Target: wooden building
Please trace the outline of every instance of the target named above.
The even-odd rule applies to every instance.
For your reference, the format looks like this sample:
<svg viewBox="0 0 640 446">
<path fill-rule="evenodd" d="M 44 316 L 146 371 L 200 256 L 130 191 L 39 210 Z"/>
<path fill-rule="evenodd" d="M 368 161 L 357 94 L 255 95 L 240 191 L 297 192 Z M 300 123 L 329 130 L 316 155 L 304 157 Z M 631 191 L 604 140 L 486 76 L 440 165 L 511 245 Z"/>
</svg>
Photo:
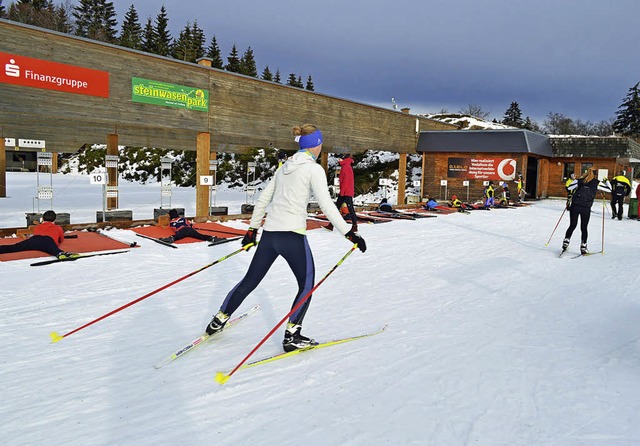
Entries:
<svg viewBox="0 0 640 446">
<path fill-rule="evenodd" d="M 542 198 L 566 195 L 565 183 L 572 173 L 579 175 L 592 165 L 598 169 L 599 177 L 612 177 L 622 171 L 631 179 L 637 176 L 640 165 L 640 144 L 628 138 L 612 137 L 566 137 L 545 135 L 522 129 L 509 130 L 422 131 L 417 144 L 417 151 L 423 154 L 423 191 L 434 198 L 447 199 L 454 194 L 473 200 L 481 198 L 484 186 L 490 179 L 496 183 L 506 181 L 512 190 L 517 174 L 522 173 L 528 198 Z"/>
</svg>

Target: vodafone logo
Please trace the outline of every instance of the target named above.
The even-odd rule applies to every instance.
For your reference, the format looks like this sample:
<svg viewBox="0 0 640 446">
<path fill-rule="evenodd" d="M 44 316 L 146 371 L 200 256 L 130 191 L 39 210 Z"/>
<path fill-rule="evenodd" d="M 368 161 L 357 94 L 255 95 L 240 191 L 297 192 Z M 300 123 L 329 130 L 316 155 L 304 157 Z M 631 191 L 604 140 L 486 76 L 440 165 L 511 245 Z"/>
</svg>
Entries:
<svg viewBox="0 0 640 446">
<path fill-rule="evenodd" d="M 507 158 L 508 159 L 504 159 L 498 164 L 497 169 L 498 176 L 503 180 L 514 180 L 516 173 L 516 160 Z"/>
</svg>

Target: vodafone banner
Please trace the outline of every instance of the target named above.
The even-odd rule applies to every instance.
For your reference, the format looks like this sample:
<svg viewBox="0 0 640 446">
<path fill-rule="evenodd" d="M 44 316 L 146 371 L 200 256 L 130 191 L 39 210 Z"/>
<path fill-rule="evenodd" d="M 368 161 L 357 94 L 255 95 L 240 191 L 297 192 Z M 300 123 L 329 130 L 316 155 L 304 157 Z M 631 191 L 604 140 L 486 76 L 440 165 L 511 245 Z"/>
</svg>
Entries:
<svg viewBox="0 0 640 446">
<path fill-rule="evenodd" d="M 485 180 L 514 180 L 516 173 L 516 160 L 511 158 L 448 158 L 448 178 L 459 178 Z"/>
<path fill-rule="evenodd" d="M 59 63 L 0 52 L 0 82 L 10 84 L 92 96 L 109 98 L 109 72 L 95 70 L 72 65 Z"/>
</svg>

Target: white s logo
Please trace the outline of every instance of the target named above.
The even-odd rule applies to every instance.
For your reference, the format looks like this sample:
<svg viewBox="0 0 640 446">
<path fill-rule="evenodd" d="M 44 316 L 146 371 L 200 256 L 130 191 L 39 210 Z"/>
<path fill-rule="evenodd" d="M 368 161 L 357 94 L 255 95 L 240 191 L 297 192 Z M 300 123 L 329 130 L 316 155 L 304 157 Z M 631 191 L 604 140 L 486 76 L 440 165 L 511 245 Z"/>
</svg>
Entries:
<svg viewBox="0 0 640 446">
<path fill-rule="evenodd" d="M 14 59 L 10 59 L 10 63 L 6 64 L 5 65 L 5 73 L 7 76 L 14 77 L 19 77 L 20 75 L 20 68 L 19 66 L 15 64 L 15 60 Z"/>
</svg>

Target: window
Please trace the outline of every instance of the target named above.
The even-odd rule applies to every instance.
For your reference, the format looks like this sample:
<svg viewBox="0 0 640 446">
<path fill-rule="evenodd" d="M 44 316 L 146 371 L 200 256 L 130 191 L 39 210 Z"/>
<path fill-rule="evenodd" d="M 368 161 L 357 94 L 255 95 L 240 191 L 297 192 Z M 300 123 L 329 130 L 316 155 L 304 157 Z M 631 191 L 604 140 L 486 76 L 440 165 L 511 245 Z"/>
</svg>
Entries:
<svg viewBox="0 0 640 446">
<path fill-rule="evenodd" d="M 564 181 L 568 180 L 571 176 L 571 175 L 575 173 L 575 163 L 571 162 L 572 163 L 564 163 L 563 176 L 563 181 Z"/>
</svg>

